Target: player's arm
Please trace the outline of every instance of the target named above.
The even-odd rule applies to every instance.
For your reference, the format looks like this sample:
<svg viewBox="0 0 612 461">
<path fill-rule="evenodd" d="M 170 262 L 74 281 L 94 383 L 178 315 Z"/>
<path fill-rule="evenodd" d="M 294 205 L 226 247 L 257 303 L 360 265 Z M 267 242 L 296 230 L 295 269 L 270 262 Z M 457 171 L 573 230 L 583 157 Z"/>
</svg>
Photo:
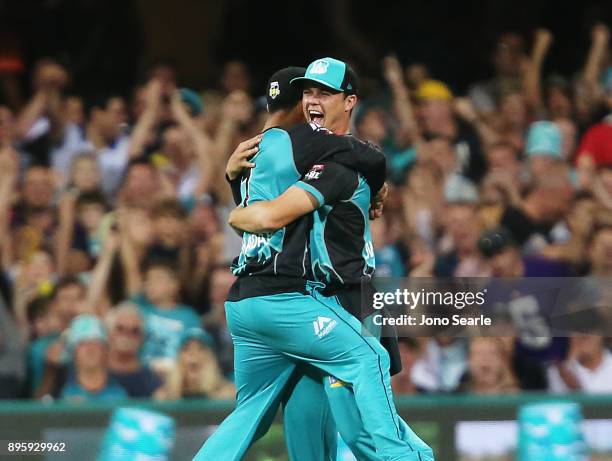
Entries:
<svg viewBox="0 0 612 461">
<path fill-rule="evenodd" d="M 258 152 L 259 148 L 258 146 L 262 139 L 262 135 L 260 134 L 239 144 L 229 158 L 226 167 L 226 179 L 230 185 L 236 206 L 240 203 L 242 199 L 240 189 L 240 185 L 241 177 L 245 170 L 255 167 L 255 164 L 249 160 Z"/>
<path fill-rule="evenodd" d="M 302 216 L 315 210 L 325 204 L 331 204 L 339 200 L 349 198 L 357 182 L 357 173 L 339 164 L 330 162 L 326 164 L 314 165 L 301 181 L 292 186 L 277 198 L 270 201 L 260 201 L 243 208 L 237 208 L 230 213 L 229 224 L 235 228 L 254 233 L 259 233 L 272 231 L 282 228 Z"/>
<path fill-rule="evenodd" d="M 252 204 L 247 207 L 238 207 L 231 212 L 229 218 L 229 224 L 234 228 L 253 233 L 259 233 L 273 231 L 283 227 L 302 216 L 314 210 L 318 207 L 318 201 L 312 194 L 296 186 L 292 186 L 277 198 L 270 201 L 262 201 Z"/>
<path fill-rule="evenodd" d="M 318 128 L 314 131 L 308 124 L 300 127 L 291 133 L 295 151 L 298 152 L 296 166 L 302 174 L 309 170 L 313 165 L 318 163 L 333 162 L 338 163 L 361 174 L 366 180 L 370 187 L 372 196 L 376 195 L 383 185 L 386 178 L 386 158 L 380 149 L 370 143 L 362 141 L 352 136 L 335 135 L 322 128 Z"/>
</svg>

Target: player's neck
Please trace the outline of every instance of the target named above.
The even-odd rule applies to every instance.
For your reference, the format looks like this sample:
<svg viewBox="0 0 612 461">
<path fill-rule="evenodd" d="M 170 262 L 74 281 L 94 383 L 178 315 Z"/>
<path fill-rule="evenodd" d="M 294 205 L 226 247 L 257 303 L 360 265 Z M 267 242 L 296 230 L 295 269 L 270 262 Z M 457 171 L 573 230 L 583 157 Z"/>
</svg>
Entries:
<svg viewBox="0 0 612 461">
<path fill-rule="evenodd" d="M 350 119 L 348 118 L 345 120 L 340 120 L 336 123 L 329 127 L 325 127 L 327 128 L 335 134 L 340 135 L 346 135 L 350 133 Z"/>
<path fill-rule="evenodd" d="M 278 111 L 269 115 L 266 121 L 262 130 L 263 131 L 274 127 L 278 127 L 284 129 L 290 128 L 290 124 L 288 123 L 285 111 Z"/>
</svg>

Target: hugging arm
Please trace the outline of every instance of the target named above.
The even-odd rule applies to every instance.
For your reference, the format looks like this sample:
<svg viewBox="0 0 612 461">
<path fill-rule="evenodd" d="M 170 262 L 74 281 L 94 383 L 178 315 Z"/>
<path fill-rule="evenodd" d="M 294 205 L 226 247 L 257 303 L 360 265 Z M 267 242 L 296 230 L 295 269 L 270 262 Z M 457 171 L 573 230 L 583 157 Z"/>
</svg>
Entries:
<svg viewBox="0 0 612 461">
<path fill-rule="evenodd" d="M 256 233 L 268 232 L 282 228 L 302 216 L 326 204 L 330 204 L 340 200 L 349 198 L 354 186 L 357 174 L 342 165 L 332 162 L 324 164 L 314 165 L 301 181 L 292 186 L 277 198 L 269 201 L 262 201 L 251 204 L 247 207 L 238 207 L 230 214 L 229 221 L 230 225 L 241 230 Z"/>
</svg>

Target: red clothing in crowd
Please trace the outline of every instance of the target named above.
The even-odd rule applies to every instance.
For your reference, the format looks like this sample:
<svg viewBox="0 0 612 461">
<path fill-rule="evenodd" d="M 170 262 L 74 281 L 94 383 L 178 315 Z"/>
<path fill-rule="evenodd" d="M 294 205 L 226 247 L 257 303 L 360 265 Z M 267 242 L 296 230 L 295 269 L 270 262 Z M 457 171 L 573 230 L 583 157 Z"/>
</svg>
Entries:
<svg viewBox="0 0 612 461">
<path fill-rule="evenodd" d="M 589 129 L 585 134 L 582 139 L 578 152 L 577 161 L 581 156 L 590 155 L 597 166 L 602 166 L 607 165 L 612 166 L 612 118 L 608 117 L 604 122 L 597 124 Z"/>
</svg>

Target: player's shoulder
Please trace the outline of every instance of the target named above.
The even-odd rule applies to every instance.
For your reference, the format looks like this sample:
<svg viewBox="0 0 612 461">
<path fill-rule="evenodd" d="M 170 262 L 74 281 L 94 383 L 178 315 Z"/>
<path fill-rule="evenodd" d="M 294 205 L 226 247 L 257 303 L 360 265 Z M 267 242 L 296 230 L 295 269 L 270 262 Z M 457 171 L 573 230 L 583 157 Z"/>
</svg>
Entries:
<svg viewBox="0 0 612 461">
<path fill-rule="evenodd" d="M 326 128 L 321 126 L 314 123 L 302 123 L 289 128 L 287 131 L 292 140 L 298 140 L 312 139 L 324 135 L 334 135 L 331 131 Z"/>
<path fill-rule="evenodd" d="M 289 139 L 289 135 L 288 131 L 279 127 L 272 127 L 267 129 L 261 133 L 262 138 L 262 142 L 276 142 Z"/>
<path fill-rule="evenodd" d="M 273 127 L 262 132 L 262 138 L 259 147 L 257 158 L 261 158 L 266 156 L 266 152 L 274 153 L 281 149 L 285 148 L 290 149 L 292 144 L 291 139 L 287 131 L 281 128 Z"/>
</svg>

